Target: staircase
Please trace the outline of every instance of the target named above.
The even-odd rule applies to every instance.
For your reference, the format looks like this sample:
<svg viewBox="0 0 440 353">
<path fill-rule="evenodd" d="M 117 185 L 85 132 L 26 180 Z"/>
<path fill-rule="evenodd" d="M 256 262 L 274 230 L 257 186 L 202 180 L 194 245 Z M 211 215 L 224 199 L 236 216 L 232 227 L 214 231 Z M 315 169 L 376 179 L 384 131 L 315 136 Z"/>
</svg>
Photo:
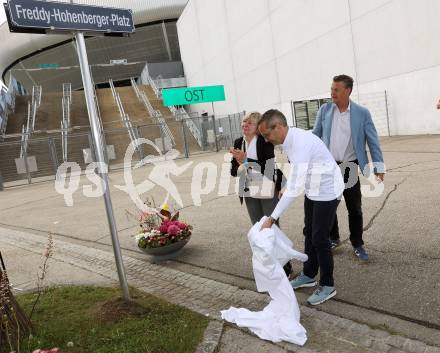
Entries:
<svg viewBox="0 0 440 353">
<path fill-rule="evenodd" d="M 60 128 L 63 114 L 62 105 L 63 92 L 43 94 L 40 106 L 37 111 L 34 133 L 29 136 L 27 156 L 35 156 L 37 164 L 38 171 L 31 173 L 31 178 L 54 175 L 57 167 L 63 162 L 62 140 Z M 0 172 L 5 182 L 27 179 L 27 174 L 17 175 L 15 159 L 20 157 L 22 125 L 26 125 L 27 119 L 28 102 L 31 101 L 31 96 L 16 96 L 15 113 L 9 115 L 6 133 L 7 137 L 4 142 L 0 143 Z M 116 160 L 109 162 L 118 163 L 123 162 L 126 150 L 131 141 L 126 127 L 120 116 L 119 110 L 112 93 L 111 89 L 97 89 L 96 93 L 107 145 L 114 145 Z M 90 148 L 88 135 L 90 128 L 88 115 L 84 92 L 75 90 L 72 94 L 72 104 L 70 108 L 71 127 L 67 139 L 67 157 L 69 162 L 77 162 L 84 171 L 86 167 L 83 156 L 83 149 Z M 133 87 L 116 87 L 125 111 L 129 116 L 134 129 L 138 132 L 138 136 L 148 139 L 155 143 L 162 140 L 161 129 L 157 122 L 156 118 L 151 117 L 145 106 L 137 97 Z M 165 122 L 172 134 L 176 144 L 175 148 L 183 155 L 185 151 L 181 126 L 185 126 L 185 132 L 189 153 L 202 150 L 193 136 L 182 122 L 178 122 L 167 107 L 163 106 L 162 100 L 158 99 L 150 86 L 140 85 L 139 89 L 145 92 L 155 110 L 160 111 Z M 157 151 L 150 146 L 143 144 L 141 154 L 135 152 L 134 159 L 151 155 L 157 156 Z"/>
<path fill-rule="evenodd" d="M 27 120 L 28 108 L 28 102 L 32 100 L 30 95 L 25 96 L 16 96 L 15 101 L 15 112 L 9 114 L 8 119 L 8 123 L 6 129 L 6 134 L 16 134 L 22 132 L 22 126 L 26 124 Z"/>
<path fill-rule="evenodd" d="M 161 113 L 172 133 L 174 137 L 176 144 L 176 149 L 182 153 L 185 151 L 183 134 L 182 133 L 182 123 L 177 121 L 174 116 L 169 109 L 163 105 L 163 101 L 161 99 L 157 98 L 151 86 L 141 85 L 139 87 L 142 91 L 146 93 L 147 97 L 155 110 L 157 110 Z M 197 141 L 189 130 L 185 127 L 185 134 L 189 153 L 200 152 L 201 148 Z"/>
</svg>

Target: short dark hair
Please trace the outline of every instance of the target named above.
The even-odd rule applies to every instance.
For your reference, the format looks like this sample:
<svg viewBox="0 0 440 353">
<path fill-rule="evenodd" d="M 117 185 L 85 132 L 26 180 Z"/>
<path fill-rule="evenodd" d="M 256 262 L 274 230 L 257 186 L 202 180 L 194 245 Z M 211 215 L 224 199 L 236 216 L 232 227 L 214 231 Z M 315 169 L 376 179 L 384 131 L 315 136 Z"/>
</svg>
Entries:
<svg viewBox="0 0 440 353">
<path fill-rule="evenodd" d="M 259 126 L 264 122 L 265 122 L 267 127 L 269 128 L 273 128 L 278 123 L 279 123 L 283 126 L 288 126 L 286 117 L 284 116 L 282 112 L 276 109 L 271 109 L 267 111 L 262 115 L 258 125 Z"/>
<path fill-rule="evenodd" d="M 346 88 L 350 88 L 352 91 L 353 87 L 353 78 L 347 75 L 343 74 L 342 75 L 338 75 L 333 77 L 333 81 L 336 82 L 343 82 Z"/>
</svg>

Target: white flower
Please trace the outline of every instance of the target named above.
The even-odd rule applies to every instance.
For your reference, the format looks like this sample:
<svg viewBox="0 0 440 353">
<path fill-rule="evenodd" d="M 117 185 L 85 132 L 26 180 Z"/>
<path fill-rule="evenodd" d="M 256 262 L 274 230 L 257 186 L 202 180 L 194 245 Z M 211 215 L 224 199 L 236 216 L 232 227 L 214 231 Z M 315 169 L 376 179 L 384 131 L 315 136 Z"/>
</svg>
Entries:
<svg viewBox="0 0 440 353">
<path fill-rule="evenodd" d="M 139 234 L 138 234 L 135 236 L 136 242 L 140 242 L 138 241 L 146 235 L 142 233 L 141 233 Z"/>
</svg>

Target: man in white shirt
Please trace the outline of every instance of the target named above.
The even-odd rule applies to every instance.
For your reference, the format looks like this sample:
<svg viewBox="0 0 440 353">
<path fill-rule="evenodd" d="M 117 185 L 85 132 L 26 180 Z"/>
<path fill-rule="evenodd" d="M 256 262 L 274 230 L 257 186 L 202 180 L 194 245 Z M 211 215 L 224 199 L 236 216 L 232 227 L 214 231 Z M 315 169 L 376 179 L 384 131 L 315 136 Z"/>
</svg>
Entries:
<svg viewBox="0 0 440 353">
<path fill-rule="evenodd" d="M 275 145 L 282 145 L 283 150 L 292 166 L 290 174 L 287 180 L 286 188 L 276 208 L 264 224 L 262 228 L 270 228 L 286 210 L 297 196 L 305 192 L 304 210 L 305 216 L 305 225 L 303 231 L 305 238 L 305 249 L 308 259 L 304 264 L 303 272 L 291 282 L 293 289 L 316 286 L 315 278 L 320 271 L 319 287 L 308 299 L 308 304 L 317 305 L 333 297 L 336 293 L 333 277 L 333 259 L 329 237 L 330 231 L 334 223 L 337 207 L 344 189 L 344 185 L 341 173 L 334 159 L 323 142 L 316 136 L 309 132 L 300 129 L 288 127 L 285 116 L 279 110 L 270 110 L 264 113 L 259 123 L 259 131 L 265 139 Z"/>
</svg>

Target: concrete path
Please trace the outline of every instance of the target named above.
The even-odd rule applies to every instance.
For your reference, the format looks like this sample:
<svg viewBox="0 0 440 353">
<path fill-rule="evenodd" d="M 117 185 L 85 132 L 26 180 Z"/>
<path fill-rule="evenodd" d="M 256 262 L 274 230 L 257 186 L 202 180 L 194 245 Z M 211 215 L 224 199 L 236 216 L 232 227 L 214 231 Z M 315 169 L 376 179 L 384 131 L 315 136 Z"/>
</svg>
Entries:
<svg viewBox="0 0 440 353">
<path fill-rule="evenodd" d="M 301 306 L 301 321 L 307 330 L 309 338 L 304 348 L 283 342 L 276 344 L 263 341 L 244 331 L 227 324 L 221 336 L 217 333 L 218 340 L 215 347 L 208 345 L 202 352 L 212 352 L 214 348 L 221 352 L 290 352 L 309 353 L 313 352 L 346 353 L 398 353 L 440 353 L 440 339 L 435 337 L 427 344 L 423 341 L 408 338 L 399 332 L 375 328 L 312 308 Z M 267 295 L 230 285 L 147 262 L 124 255 L 127 277 L 130 285 L 176 304 L 181 305 L 217 321 L 221 320 L 220 311 L 231 306 L 248 308 L 252 310 L 261 310 L 271 300 Z M 87 246 L 58 240 L 54 245 L 52 272 L 62 273 L 72 283 L 72 277 L 81 271 L 85 274 L 106 279 L 108 284 L 117 281 L 117 276 L 112 253 Z M 26 232 L 0 228 L 1 244 L 23 249 L 28 253 L 39 254 L 47 243 L 46 237 Z M 436 332 L 412 326 L 412 329 L 424 330 L 428 337 Z M 62 271 L 57 272 L 58 264 L 63 264 Z"/>
<path fill-rule="evenodd" d="M 440 225 L 437 201 L 440 197 L 440 136 L 413 136 L 382 139 L 382 144 L 388 169 L 384 192 L 378 197 L 364 198 L 365 240 L 372 261 L 362 265 L 354 256 L 349 243 L 345 209 L 342 203 L 338 210 L 342 236 L 345 242 L 335 253 L 335 276 L 338 293 L 336 298 L 319 307 L 319 311 L 378 327 L 397 327 L 402 334 L 434 344 L 440 344 L 431 340 L 426 332 L 438 332 L 440 328 L 440 243 L 438 239 Z M 194 236 L 176 261 L 170 261 L 160 266 L 251 291 L 255 290 L 251 268 L 250 252 L 245 235 L 250 226 L 246 211 L 233 193 L 233 182 L 228 189 L 229 195 L 219 195 L 217 183 L 213 192 L 201 196 L 202 206 L 195 206 L 191 194 L 192 178 L 195 167 L 201 163 L 213 162 L 221 171 L 224 153 L 209 153 L 178 160 L 179 167 L 192 162 L 188 169 L 180 175 L 171 177 L 181 193 L 184 205 L 181 217 L 194 225 Z M 85 198 L 80 189 L 73 195 L 74 207 L 66 207 L 62 196 L 56 192 L 53 181 L 33 185 L 8 188 L 0 194 L 0 227 L 27 232 L 45 237 L 48 232 L 53 232 L 56 240 L 104 251 L 112 251 L 102 198 Z M 120 238 L 125 255 L 145 262 L 149 259 L 135 247 L 133 235 L 137 227 L 126 216 L 125 209 L 134 210 L 133 203 L 126 193 L 113 186 L 125 184 L 122 171 L 115 171 L 110 174 L 112 196 Z M 302 200 L 298 200 L 281 220 L 282 227 L 300 251 L 303 247 L 302 225 L 303 219 Z M 134 181 L 138 184 L 146 179 L 153 167 L 147 166 L 134 171 Z M 14 270 L 17 265 L 15 247 L 9 244 L 6 257 Z M 157 186 L 145 195 L 153 196 L 158 204 L 165 196 L 165 191 Z M 300 303 L 305 303 L 309 291 L 297 292 Z M 82 177 L 80 186 L 91 183 Z M 18 277 L 14 282 L 20 284 L 25 279 Z M 80 280 L 89 277 L 78 272 Z M 404 328 L 416 324 L 417 330 Z M 89 279 L 99 283 L 99 277 Z M 295 263 L 295 272 L 301 268 Z M 363 179 L 363 184 L 368 187 L 368 182 Z M 17 267 L 17 275 L 23 272 Z"/>
</svg>

